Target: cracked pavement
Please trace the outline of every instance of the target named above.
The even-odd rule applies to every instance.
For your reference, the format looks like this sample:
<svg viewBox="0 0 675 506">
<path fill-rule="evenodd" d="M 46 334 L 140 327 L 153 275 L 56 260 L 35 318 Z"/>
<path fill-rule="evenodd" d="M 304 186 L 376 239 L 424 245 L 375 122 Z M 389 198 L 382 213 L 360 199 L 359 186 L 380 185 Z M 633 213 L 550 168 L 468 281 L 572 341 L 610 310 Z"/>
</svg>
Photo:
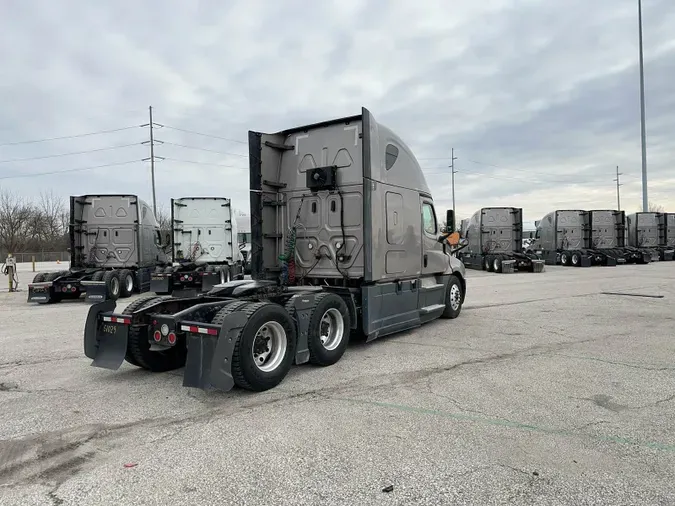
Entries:
<svg viewBox="0 0 675 506">
<path fill-rule="evenodd" d="M 673 338 L 675 262 L 646 265 L 580 269 L 547 267 L 545 273 L 500 275 L 469 271 L 467 303 L 460 319 L 433 322 L 419 329 L 365 343 L 353 342 L 341 362 L 329 368 L 296 366 L 278 388 L 260 395 L 236 390 L 228 393 L 183 389 L 181 371 L 152 375 L 127 364 L 115 372 L 92 368 L 82 349 L 82 333 L 87 307 L 82 301 L 35 307 L 25 303 L 26 292 L 0 294 L 0 505 L 325 504 L 561 504 L 671 504 L 675 502 L 675 345 Z M 614 295 L 602 292 L 664 296 L 655 298 Z M 20 272 L 24 288 L 32 273 Z"/>
</svg>

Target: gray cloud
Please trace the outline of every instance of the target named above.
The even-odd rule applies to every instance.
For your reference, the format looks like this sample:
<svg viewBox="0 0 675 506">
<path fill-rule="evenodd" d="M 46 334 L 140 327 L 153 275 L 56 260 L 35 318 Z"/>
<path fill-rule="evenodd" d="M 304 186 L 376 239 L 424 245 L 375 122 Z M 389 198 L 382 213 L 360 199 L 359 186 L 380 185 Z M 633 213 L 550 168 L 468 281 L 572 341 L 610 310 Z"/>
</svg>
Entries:
<svg viewBox="0 0 675 506">
<path fill-rule="evenodd" d="M 123 1 L 100 4 L 75 0 L 49 3 L 25 0 L 5 3 L 0 24 L 1 88 L 4 100 L 0 101 L 0 144 L 133 126 L 125 131 L 50 142 L 0 146 L 0 160 L 35 157 L 129 144 L 136 145 L 79 155 L 0 164 L 0 186 L 30 196 L 50 188 L 62 195 L 101 191 L 128 191 L 151 200 L 146 144 L 147 105 L 155 106 L 155 121 L 168 126 L 157 130 L 157 154 L 167 158 L 157 163 L 158 201 L 185 195 L 222 195 L 232 197 L 238 207 L 248 208 L 246 130 L 271 131 L 357 112 L 363 104 L 409 143 L 427 173 L 441 208 L 451 206 L 449 165 L 450 149 L 455 147 L 458 212 L 465 217 L 483 205 L 511 205 L 523 207 L 530 222 L 556 207 L 607 207 L 615 204 L 614 166 L 625 172 L 622 200 L 627 210 L 636 210 L 640 204 L 640 144 L 637 59 L 637 9 L 635 0 L 508 1 L 426 0 L 419 2 L 373 0 L 268 2 L 263 0 L 221 2 Z M 675 180 L 670 171 L 675 123 L 672 83 L 675 72 L 675 8 L 670 0 L 643 1 L 650 199 L 675 211 Z M 127 165 L 35 177 L 13 177 L 129 161 Z M 218 137 L 198 135 L 167 127 L 190 130 Z"/>
</svg>

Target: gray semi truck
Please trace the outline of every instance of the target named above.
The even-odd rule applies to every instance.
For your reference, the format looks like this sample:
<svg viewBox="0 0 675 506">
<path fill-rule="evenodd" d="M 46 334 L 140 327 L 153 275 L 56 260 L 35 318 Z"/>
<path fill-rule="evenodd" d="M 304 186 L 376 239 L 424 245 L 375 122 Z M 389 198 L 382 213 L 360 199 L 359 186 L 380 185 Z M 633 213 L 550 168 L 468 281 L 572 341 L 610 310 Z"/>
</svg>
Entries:
<svg viewBox="0 0 675 506">
<path fill-rule="evenodd" d="M 138 298 L 117 314 L 114 300 L 91 305 L 85 324 L 84 351 L 97 367 L 116 369 L 125 361 L 151 371 L 164 371 L 184 367 L 183 386 L 227 390 L 234 386 L 259 392 L 278 386 L 293 365 L 308 362 L 326 367 L 337 362 L 343 355 L 351 335 L 358 333 L 368 341 L 393 333 L 415 328 L 438 318 L 458 318 L 466 295 L 465 267 L 456 255 L 459 245 L 454 234 L 441 233 L 432 195 L 419 164 L 405 142 L 363 108 L 361 114 L 269 134 L 249 131 L 252 280 L 235 280 L 215 286 L 209 293 L 187 298 L 160 296 Z M 454 212 L 447 211 L 448 230 L 454 230 Z"/>
<path fill-rule="evenodd" d="M 209 291 L 214 285 L 228 282 L 233 279 L 244 279 L 244 263 L 242 254 L 237 243 L 238 235 L 237 224 L 233 214 L 230 199 L 222 197 L 184 197 L 171 200 L 171 255 L 172 265 L 157 268 L 152 275 L 150 291 L 160 295 L 173 294 L 186 296 Z"/>
<path fill-rule="evenodd" d="M 549 265 L 588 267 L 595 265 L 612 266 L 628 263 L 649 263 L 650 255 L 625 245 L 625 215 L 624 211 L 608 210 L 557 210 L 549 213 L 536 223 L 535 241 L 531 245 L 529 251 L 541 257 Z"/>
<path fill-rule="evenodd" d="M 489 272 L 510 273 L 516 270 L 535 272 L 542 272 L 544 268 L 544 262 L 535 255 L 523 251 L 523 224 L 522 209 L 513 207 L 488 207 L 477 210 L 472 217 L 461 221 L 460 236 L 467 241 L 467 246 L 462 250 L 458 254 L 466 267 L 485 270 Z"/>
<path fill-rule="evenodd" d="M 628 245 L 637 250 L 642 251 L 651 256 L 652 261 L 656 261 L 663 260 L 668 261 L 673 260 L 675 248 L 675 213 L 648 212 L 637 212 L 627 216 L 627 235 Z"/>
<path fill-rule="evenodd" d="M 147 292 L 150 288 L 151 274 L 158 265 L 165 265 L 168 260 L 167 249 L 170 238 L 162 236 L 158 223 L 150 207 L 135 195 L 83 195 L 70 197 L 69 249 L 71 258 L 69 269 L 55 272 L 38 272 L 28 287 L 28 302 L 51 303 L 67 299 L 78 299 L 84 292 L 87 302 L 128 297 L 133 293 Z"/>
</svg>

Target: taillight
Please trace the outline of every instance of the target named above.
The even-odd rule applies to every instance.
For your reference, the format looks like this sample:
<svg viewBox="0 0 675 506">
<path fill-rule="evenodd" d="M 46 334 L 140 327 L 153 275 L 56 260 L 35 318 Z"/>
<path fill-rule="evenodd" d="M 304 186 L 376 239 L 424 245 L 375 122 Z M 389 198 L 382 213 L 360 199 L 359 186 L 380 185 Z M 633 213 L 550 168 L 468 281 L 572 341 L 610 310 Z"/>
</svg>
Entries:
<svg viewBox="0 0 675 506">
<path fill-rule="evenodd" d="M 161 341 L 161 334 L 159 330 L 156 330 L 153 335 L 155 341 L 157 342 Z"/>
<path fill-rule="evenodd" d="M 189 276 L 188 279 L 188 281 L 192 281 L 193 280 L 192 276 Z"/>
<path fill-rule="evenodd" d="M 77 288 L 76 290 L 76 287 L 73 286 L 71 289 L 71 292 L 76 292 Z"/>
<path fill-rule="evenodd" d="M 167 339 L 170 345 L 174 345 L 176 342 L 176 334 L 172 332 L 168 335 Z"/>
<path fill-rule="evenodd" d="M 180 279 L 180 281 L 185 281 L 185 276 L 181 276 Z"/>
</svg>

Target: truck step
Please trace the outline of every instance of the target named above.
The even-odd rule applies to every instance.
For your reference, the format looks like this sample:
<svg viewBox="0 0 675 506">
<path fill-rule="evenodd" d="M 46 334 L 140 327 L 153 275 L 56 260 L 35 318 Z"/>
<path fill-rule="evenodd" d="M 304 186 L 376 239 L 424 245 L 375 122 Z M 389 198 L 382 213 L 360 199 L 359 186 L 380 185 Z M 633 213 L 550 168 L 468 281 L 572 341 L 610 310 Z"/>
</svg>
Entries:
<svg viewBox="0 0 675 506">
<path fill-rule="evenodd" d="M 432 305 L 426 306 L 420 309 L 420 314 L 423 315 L 431 313 L 443 311 L 445 309 L 445 305 L 443 304 L 436 304 Z"/>
<path fill-rule="evenodd" d="M 269 141 L 265 141 L 264 144 L 268 147 L 282 151 L 289 151 L 294 149 L 294 146 L 275 143 Z"/>
<path fill-rule="evenodd" d="M 443 289 L 444 285 L 442 284 L 435 284 L 433 285 L 425 286 L 421 286 L 420 288 L 420 292 L 426 292 Z"/>
<path fill-rule="evenodd" d="M 277 207 L 281 207 L 286 206 L 286 202 L 282 201 L 265 200 L 261 203 L 265 206 Z"/>
<path fill-rule="evenodd" d="M 281 189 L 287 187 L 287 184 L 281 182 L 268 180 L 264 179 L 266 180 L 263 180 L 263 184 L 273 187 Z"/>
</svg>

